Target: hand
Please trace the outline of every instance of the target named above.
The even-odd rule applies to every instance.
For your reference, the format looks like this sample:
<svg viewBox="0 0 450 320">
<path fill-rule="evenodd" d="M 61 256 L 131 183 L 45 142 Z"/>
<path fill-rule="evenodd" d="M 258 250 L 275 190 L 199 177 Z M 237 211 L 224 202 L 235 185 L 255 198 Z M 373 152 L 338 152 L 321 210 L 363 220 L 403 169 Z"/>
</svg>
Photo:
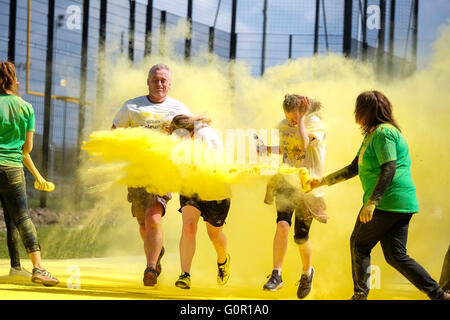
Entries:
<svg viewBox="0 0 450 320">
<path fill-rule="evenodd" d="M 269 153 L 269 148 L 267 146 L 263 145 L 257 145 L 257 153 L 260 155 L 266 154 L 267 156 Z"/>
<path fill-rule="evenodd" d="M 303 98 L 302 105 L 298 113 L 298 121 L 305 116 L 308 112 L 311 106 L 310 101 L 308 97 L 304 96 Z"/>
<path fill-rule="evenodd" d="M 369 201 L 363 206 L 363 207 L 360 212 L 359 217 L 360 215 L 360 221 L 363 223 L 367 223 L 371 221 L 373 217 L 373 213 L 376 207 L 376 206 L 373 202 Z"/>
<path fill-rule="evenodd" d="M 322 177 L 321 179 L 314 179 L 310 180 L 310 189 L 307 193 L 315 189 L 324 185 L 325 185 L 325 181 Z"/>
<path fill-rule="evenodd" d="M 42 178 L 40 178 L 36 180 L 34 185 L 35 189 L 43 191 L 51 192 L 52 191 L 55 189 L 55 185 L 51 182 L 49 182 Z"/>
</svg>

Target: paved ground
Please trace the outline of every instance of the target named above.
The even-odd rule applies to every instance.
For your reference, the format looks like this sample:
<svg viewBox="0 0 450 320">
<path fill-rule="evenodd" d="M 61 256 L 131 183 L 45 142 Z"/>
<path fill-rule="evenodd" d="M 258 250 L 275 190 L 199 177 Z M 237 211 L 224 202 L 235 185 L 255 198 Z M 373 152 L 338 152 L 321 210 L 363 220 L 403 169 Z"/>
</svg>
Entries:
<svg viewBox="0 0 450 320">
<path fill-rule="evenodd" d="M 178 263 L 173 263 L 177 258 L 175 254 L 168 254 L 163 261 L 163 273 L 156 288 L 144 287 L 142 283 L 142 268 L 144 257 L 125 257 L 65 260 L 45 260 L 45 267 L 59 278 L 60 284 L 55 287 L 46 287 L 22 280 L 12 279 L 8 276 L 9 270 L 9 261 L 5 259 L 0 259 L 0 300 L 16 299 L 62 300 L 91 299 L 193 299 L 197 300 L 208 299 L 237 299 L 241 300 L 252 299 L 262 300 L 269 299 L 295 299 L 296 288 L 294 283 L 287 283 L 283 289 L 275 293 L 262 291 L 260 287 L 247 286 L 239 279 L 233 279 L 232 273 L 229 282 L 225 287 L 220 287 L 216 284 L 214 271 L 208 271 L 203 274 L 193 278 L 193 287 L 189 290 L 183 290 L 175 287 L 174 283 L 178 274 Z M 411 300 L 426 299 L 426 297 L 405 280 L 401 280 L 382 290 L 372 290 L 370 299 L 394 299 Z M 308 299 L 318 300 L 331 299 L 345 299 L 349 297 L 322 292 L 314 287 Z M 29 261 L 24 261 L 23 266 L 29 269 Z"/>
</svg>

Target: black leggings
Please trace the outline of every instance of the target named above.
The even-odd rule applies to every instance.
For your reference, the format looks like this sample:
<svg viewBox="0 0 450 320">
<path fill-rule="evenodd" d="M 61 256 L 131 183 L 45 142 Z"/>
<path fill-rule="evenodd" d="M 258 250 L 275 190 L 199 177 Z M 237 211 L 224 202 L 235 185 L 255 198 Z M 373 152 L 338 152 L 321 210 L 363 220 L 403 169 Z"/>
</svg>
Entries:
<svg viewBox="0 0 450 320">
<path fill-rule="evenodd" d="M 0 166 L 0 199 L 3 209 L 5 221 L 7 229 L 7 243 L 11 261 L 11 267 L 20 267 L 19 248 L 19 235 L 22 240 L 27 252 L 31 253 L 36 251 L 40 251 L 40 247 L 35 227 L 29 216 L 27 202 L 25 179 L 24 173 L 22 168 Z"/>
<path fill-rule="evenodd" d="M 372 248 L 380 241 L 384 256 L 387 262 L 403 275 L 414 285 L 420 290 L 428 295 L 432 299 L 438 298 L 443 292 L 439 285 L 428 273 L 424 268 L 406 254 L 406 247 L 409 224 L 412 214 L 406 213 L 389 212 L 375 209 L 372 220 L 365 224 L 361 222 L 358 215 L 356 223 L 350 241 L 352 265 L 352 272 L 354 287 L 354 292 L 362 295 L 367 296 L 369 292 L 370 264 L 370 256 Z"/>
</svg>

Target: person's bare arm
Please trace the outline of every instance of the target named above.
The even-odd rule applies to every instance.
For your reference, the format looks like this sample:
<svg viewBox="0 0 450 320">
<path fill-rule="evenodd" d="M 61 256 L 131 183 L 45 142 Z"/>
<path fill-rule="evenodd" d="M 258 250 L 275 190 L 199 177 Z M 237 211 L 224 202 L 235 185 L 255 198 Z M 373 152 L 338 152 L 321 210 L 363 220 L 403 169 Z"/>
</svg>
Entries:
<svg viewBox="0 0 450 320">
<path fill-rule="evenodd" d="M 34 131 L 27 131 L 25 141 L 23 147 L 22 145 L 23 155 L 28 154 L 32 151 L 33 147 L 33 143 Z"/>
<path fill-rule="evenodd" d="M 29 153 L 25 154 L 24 152 L 22 161 L 25 166 L 35 178 L 38 182 L 40 184 L 45 183 L 46 181 L 42 176 L 35 166 Z"/>
<path fill-rule="evenodd" d="M 51 189 L 48 181 L 42 177 L 42 176 L 38 170 L 35 166 L 33 161 L 30 155 L 31 150 L 32 152 L 33 144 L 33 140 L 34 132 L 30 131 L 29 131 L 27 132 L 26 133 L 26 139 L 24 144 L 22 148 L 23 152 L 22 162 L 24 165 L 30 172 L 34 177 L 35 178 L 39 185 L 39 189 L 42 190 L 47 189 Z"/>
<path fill-rule="evenodd" d="M 305 119 L 306 115 L 310 108 L 310 102 L 308 98 L 307 97 L 303 97 L 303 103 L 304 109 L 303 107 L 301 112 L 300 110 L 298 114 L 297 124 L 297 128 L 296 133 L 297 137 L 301 143 L 299 147 L 301 151 L 305 151 L 309 145 L 311 138 L 306 129 L 305 124 Z"/>
</svg>

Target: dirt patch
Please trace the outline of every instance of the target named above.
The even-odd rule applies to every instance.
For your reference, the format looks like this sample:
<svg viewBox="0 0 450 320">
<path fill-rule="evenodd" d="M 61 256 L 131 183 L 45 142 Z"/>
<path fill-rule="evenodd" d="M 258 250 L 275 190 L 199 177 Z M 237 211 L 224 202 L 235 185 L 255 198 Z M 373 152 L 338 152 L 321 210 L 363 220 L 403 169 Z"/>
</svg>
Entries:
<svg viewBox="0 0 450 320">
<path fill-rule="evenodd" d="M 46 208 L 29 208 L 29 212 L 31 219 L 36 226 L 46 226 L 50 225 L 57 224 L 68 226 L 73 226 L 79 223 L 83 217 L 83 213 L 66 212 L 62 213 L 57 211 Z M 3 210 L 4 209 L 0 208 L 0 232 L 6 232 L 6 228 L 5 221 L 3 215 Z"/>
</svg>

